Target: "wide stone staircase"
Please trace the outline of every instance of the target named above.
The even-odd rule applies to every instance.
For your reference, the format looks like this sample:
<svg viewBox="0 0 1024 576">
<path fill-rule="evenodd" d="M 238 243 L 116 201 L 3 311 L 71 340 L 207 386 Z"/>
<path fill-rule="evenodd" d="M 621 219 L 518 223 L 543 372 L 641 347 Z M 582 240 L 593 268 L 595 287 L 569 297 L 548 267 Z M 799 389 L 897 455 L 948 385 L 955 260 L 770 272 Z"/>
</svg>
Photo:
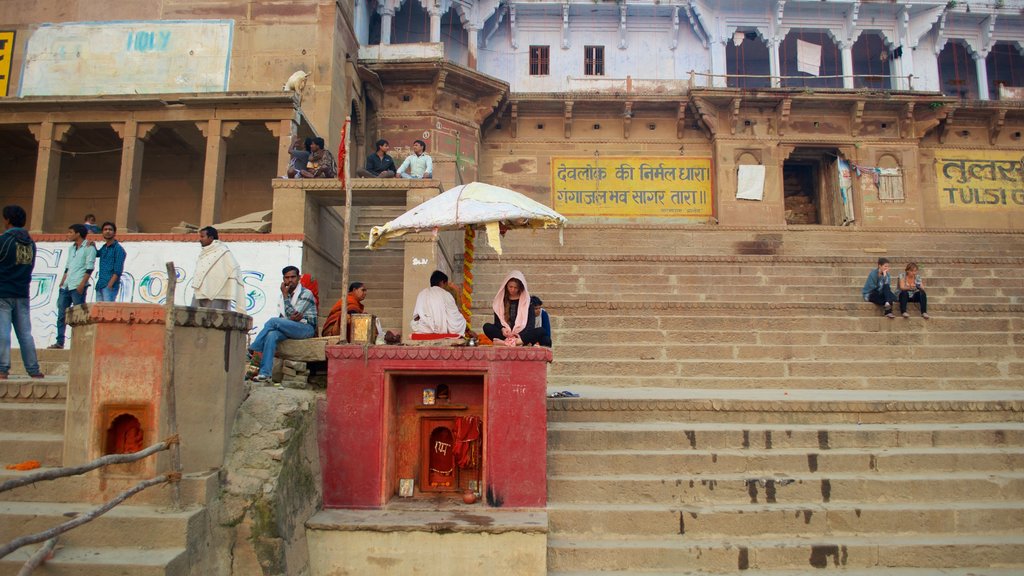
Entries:
<svg viewBox="0 0 1024 576">
<path fill-rule="evenodd" d="M 165 485 L 147 489 L 95 520 L 61 535 L 55 555 L 32 574 L 41 575 L 109 576 L 114 575 L 149 576 L 187 576 L 213 572 L 204 562 L 201 548 L 207 537 L 210 521 L 205 505 L 219 491 L 218 473 L 186 474 L 181 483 L 183 510 L 171 510 L 170 488 Z M 0 482 L 40 471 L 16 471 L 4 469 L 7 465 L 38 459 L 44 469 L 60 467 L 63 448 L 67 375 L 70 350 L 38 350 L 44 380 L 27 379 L 17 349 L 12 355 L 11 379 L 0 381 Z M 56 526 L 90 510 L 138 482 L 139 478 L 87 475 L 40 482 L 0 493 L 0 544 Z M 15 576 L 40 543 L 23 547 L 0 560 L 0 576 Z"/>
<path fill-rule="evenodd" d="M 489 320 L 488 303 L 509 269 L 523 270 L 532 293 L 542 297 L 553 322 L 554 360 L 549 369 L 549 391 L 571 390 L 582 397 L 549 399 L 549 573 L 561 575 L 628 574 L 801 574 L 825 570 L 861 575 L 1010 575 L 1024 570 L 1024 234 L 797 227 L 782 229 L 677 228 L 584 225 L 569 227 L 561 247 L 554 232 L 509 232 L 501 257 L 478 244 L 474 328 Z M 913 260 L 924 270 L 932 320 L 923 320 L 912 302 L 910 319 L 881 317 L 879 308 L 859 300 L 863 280 L 881 254 L 892 260 L 894 272 Z"/>
<path fill-rule="evenodd" d="M 362 206 L 353 208 L 353 226 L 350 233 L 350 282 L 358 281 L 366 283 L 368 290 L 364 304 L 366 312 L 377 316 L 385 330 L 405 331 L 401 320 L 404 265 L 404 241 L 400 238 L 393 240 L 378 250 L 368 250 L 366 246 L 371 228 L 386 223 L 405 212 L 405 208 L 398 206 Z M 320 307 L 322 315 L 326 315 L 335 302 L 346 295 L 347 287 L 342 287 L 340 279 L 331 286 L 325 298 L 322 294 Z"/>
</svg>

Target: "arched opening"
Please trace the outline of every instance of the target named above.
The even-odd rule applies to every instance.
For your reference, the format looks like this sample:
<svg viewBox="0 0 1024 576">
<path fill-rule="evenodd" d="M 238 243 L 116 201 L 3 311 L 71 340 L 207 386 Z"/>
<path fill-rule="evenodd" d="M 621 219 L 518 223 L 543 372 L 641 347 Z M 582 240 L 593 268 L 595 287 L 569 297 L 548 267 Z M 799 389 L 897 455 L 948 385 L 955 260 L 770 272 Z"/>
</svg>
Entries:
<svg viewBox="0 0 1024 576">
<path fill-rule="evenodd" d="M 461 18 L 453 5 L 441 18 L 441 40 L 444 45 L 446 59 L 459 65 L 468 66 L 468 33 L 464 27 Z"/>
<path fill-rule="evenodd" d="M 1001 99 L 1000 90 L 1001 86 L 1012 87 L 1019 87 L 1024 86 L 1024 59 L 1016 43 L 1000 41 L 993 46 L 985 61 L 989 85 L 990 99 Z"/>
<path fill-rule="evenodd" d="M 842 88 L 841 56 L 837 45 L 827 33 L 803 30 L 790 31 L 779 47 L 780 74 L 784 77 L 780 84 L 784 87 L 831 88 Z M 807 63 L 811 66 L 801 65 L 801 60 Z M 820 49 L 820 57 L 814 58 Z M 800 43 L 805 43 L 803 49 Z"/>
<path fill-rule="evenodd" d="M 130 454 L 145 449 L 144 436 L 141 424 L 136 416 L 127 413 L 123 413 L 114 418 L 107 430 L 106 439 L 105 454 Z"/>
<path fill-rule="evenodd" d="M 734 88 L 766 88 L 771 86 L 769 53 L 768 47 L 756 32 L 751 30 L 738 30 L 734 35 L 732 40 L 726 43 L 727 86 Z"/>
<path fill-rule="evenodd" d="M 941 92 L 947 96 L 954 96 L 963 99 L 978 99 L 977 75 L 976 64 L 965 43 L 961 40 L 950 40 L 944 47 L 940 53 L 938 59 L 939 76 Z"/>
<path fill-rule="evenodd" d="M 418 0 L 406 0 L 402 6 L 396 11 L 393 20 L 392 44 L 430 42 L 430 18 Z"/>
<path fill-rule="evenodd" d="M 853 63 L 854 87 L 858 89 L 865 88 L 886 90 L 892 88 L 891 73 L 891 55 L 889 49 L 881 35 L 877 33 L 865 33 L 860 36 L 851 49 Z"/>
</svg>

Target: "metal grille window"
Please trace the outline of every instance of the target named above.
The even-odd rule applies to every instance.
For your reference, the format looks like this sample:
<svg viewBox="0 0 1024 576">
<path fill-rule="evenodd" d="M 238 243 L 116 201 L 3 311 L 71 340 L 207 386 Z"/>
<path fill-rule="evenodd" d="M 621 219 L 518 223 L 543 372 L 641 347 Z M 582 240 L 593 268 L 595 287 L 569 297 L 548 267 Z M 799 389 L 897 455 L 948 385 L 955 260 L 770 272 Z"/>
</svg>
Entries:
<svg viewBox="0 0 1024 576">
<path fill-rule="evenodd" d="M 879 200 L 883 202 L 900 203 L 905 201 L 902 174 L 900 168 L 879 168 L 877 171 Z"/>
<path fill-rule="evenodd" d="M 530 46 L 529 52 L 530 56 L 530 63 L 529 74 L 532 76 L 542 76 L 549 75 L 549 46 Z"/>
<path fill-rule="evenodd" d="M 588 76 L 604 76 L 604 46 L 585 46 L 585 68 L 584 73 Z"/>
</svg>

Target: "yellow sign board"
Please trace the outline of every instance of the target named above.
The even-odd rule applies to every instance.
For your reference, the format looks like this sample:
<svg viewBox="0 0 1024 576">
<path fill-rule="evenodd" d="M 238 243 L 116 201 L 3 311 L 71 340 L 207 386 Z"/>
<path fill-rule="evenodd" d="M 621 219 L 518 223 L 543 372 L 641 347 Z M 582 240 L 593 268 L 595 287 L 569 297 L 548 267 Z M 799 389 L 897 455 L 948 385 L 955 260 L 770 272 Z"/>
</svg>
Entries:
<svg viewBox="0 0 1024 576">
<path fill-rule="evenodd" d="M 13 57 L 15 41 L 15 31 L 0 31 L 0 97 L 7 96 Z"/>
<path fill-rule="evenodd" d="M 1020 152 L 1008 152 L 972 150 L 951 150 L 947 151 L 937 151 L 935 164 L 940 207 L 946 209 L 999 210 L 1024 210 L 1024 155 Z"/>
<path fill-rule="evenodd" d="M 602 157 L 598 158 L 553 158 L 551 166 L 552 204 L 556 211 L 569 216 L 705 218 L 713 215 L 711 158 Z"/>
</svg>

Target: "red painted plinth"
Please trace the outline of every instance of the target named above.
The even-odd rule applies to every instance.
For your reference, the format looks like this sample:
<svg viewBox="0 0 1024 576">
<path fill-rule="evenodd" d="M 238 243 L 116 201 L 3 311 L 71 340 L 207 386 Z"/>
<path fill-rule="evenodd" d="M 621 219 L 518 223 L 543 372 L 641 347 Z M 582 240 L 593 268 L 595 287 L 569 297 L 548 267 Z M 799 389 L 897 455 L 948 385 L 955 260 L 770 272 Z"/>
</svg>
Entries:
<svg viewBox="0 0 1024 576">
<path fill-rule="evenodd" d="M 391 347 L 332 346 L 327 348 L 328 372 L 327 410 L 322 413 L 319 437 L 323 475 L 324 508 L 380 508 L 398 494 L 401 462 L 411 460 L 403 451 L 416 449 L 417 443 L 400 438 L 399 415 L 407 412 L 400 405 L 400 387 L 421 382 L 425 388 L 444 381 L 446 376 L 458 376 L 460 380 L 478 378 L 483 390 L 483 474 L 482 487 L 487 505 L 498 507 L 546 507 L 546 365 L 553 357 L 547 348 L 509 348 Z"/>
</svg>

